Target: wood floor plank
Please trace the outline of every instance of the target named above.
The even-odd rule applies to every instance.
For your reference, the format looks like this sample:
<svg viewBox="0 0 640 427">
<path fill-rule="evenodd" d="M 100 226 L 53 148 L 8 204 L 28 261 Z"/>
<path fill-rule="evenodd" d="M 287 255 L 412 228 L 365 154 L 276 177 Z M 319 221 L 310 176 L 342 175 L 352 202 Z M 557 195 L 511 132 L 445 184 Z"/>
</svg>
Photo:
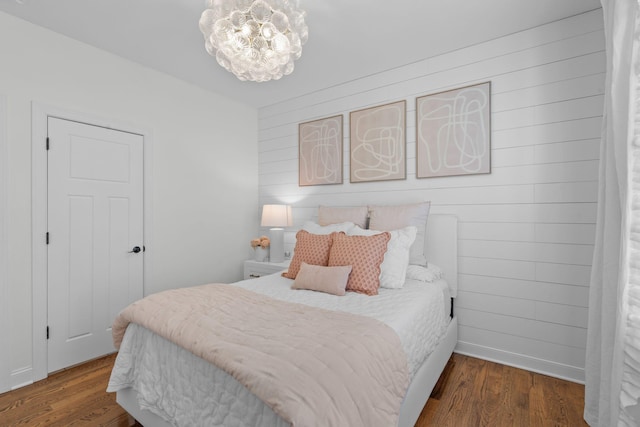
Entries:
<svg viewBox="0 0 640 427">
<path fill-rule="evenodd" d="M 567 426 L 588 427 L 582 418 L 584 395 L 584 386 L 566 381 L 458 354 L 453 354 L 435 387 L 417 422 L 415 427 L 473 427 L 477 426 L 506 427 L 527 427 Z M 114 393 L 105 393 L 115 354 L 52 374 L 47 379 L 8 393 L 0 394 L 0 427 L 25 426 L 34 427 L 91 426 L 120 427 L 141 426 L 116 403 Z"/>
<path fill-rule="evenodd" d="M 547 409 L 546 398 L 542 384 L 538 380 L 529 392 L 529 418 L 531 425 L 537 426 L 549 425 L 550 421 L 550 415 Z"/>
<path fill-rule="evenodd" d="M 428 420 L 426 425 L 451 426 L 471 425 L 473 416 L 468 409 L 473 404 L 472 395 L 473 386 L 477 375 L 480 370 L 481 362 L 479 359 L 467 358 L 461 360 L 459 357 L 455 365 L 456 369 L 449 376 L 443 398 L 441 400 L 440 409 L 432 420 Z"/>
<path fill-rule="evenodd" d="M 479 425 L 486 426 L 493 426 L 498 425 L 498 421 L 501 402 L 501 394 L 504 379 L 502 373 L 502 366 L 494 363 L 486 363 L 486 374 L 479 390 L 479 398 L 474 403 L 474 407 L 479 415 Z"/>
<path fill-rule="evenodd" d="M 529 414 L 529 393 L 532 386 L 531 381 L 532 373 L 527 371 L 511 367 L 505 366 L 503 370 L 505 388 L 504 399 L 502 407 L 502 416 L 498 421 L 500 425 L 509 425 L 527 427 L 530 425 Z"/>
</svg>

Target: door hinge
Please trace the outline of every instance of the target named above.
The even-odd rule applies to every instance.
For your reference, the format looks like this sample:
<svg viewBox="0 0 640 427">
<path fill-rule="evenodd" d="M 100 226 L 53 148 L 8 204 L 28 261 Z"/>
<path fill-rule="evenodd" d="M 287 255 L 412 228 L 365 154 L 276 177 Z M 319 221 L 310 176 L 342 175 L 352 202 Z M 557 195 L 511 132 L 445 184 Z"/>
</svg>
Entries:
<svg viewBox="0 0 640 427">
<path fill-rule="evenodd" d="M 50 140 L 48 136 L 46 139 L 46 150 L 49 150 L 50 148 Z"/>
<path fill-rule="evenodd" d="M 50 337 L 50 329 L 48 325 L 46 328 L 46 339 L 48 340 Z"/>
<path fill-rule="evenodd" d="M 46 244 L 48 245 L 50 243 L 50 239 L 49 232 L 46 232 Z"/>
</svg>

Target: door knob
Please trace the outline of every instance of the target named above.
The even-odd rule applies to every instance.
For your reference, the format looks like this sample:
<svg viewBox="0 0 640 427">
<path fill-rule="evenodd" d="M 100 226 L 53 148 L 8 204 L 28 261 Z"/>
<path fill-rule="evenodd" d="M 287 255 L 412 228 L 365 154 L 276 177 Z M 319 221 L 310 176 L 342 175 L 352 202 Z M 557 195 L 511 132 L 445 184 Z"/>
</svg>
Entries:
<svg viewBox="0 0 640 427">
<path fill-rule="evenodd" d="M 127 253 L 137 253 L 141 252 L 141 248 L 138 246 L 134 246 L 132 250 Z"/>
</svg>

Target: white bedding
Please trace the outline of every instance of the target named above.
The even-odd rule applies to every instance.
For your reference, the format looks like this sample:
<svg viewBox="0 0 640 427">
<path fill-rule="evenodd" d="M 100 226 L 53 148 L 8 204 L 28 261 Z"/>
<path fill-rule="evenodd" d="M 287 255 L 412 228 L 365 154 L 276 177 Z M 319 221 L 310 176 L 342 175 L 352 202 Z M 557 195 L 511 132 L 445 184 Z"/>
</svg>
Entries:
<svg viewBox="0 0 640 427">
<path fill-rule="evenodd" d="M 140 407 L 148 409 L 177 426 L 192 426 L 203 425 L 201 420 L 207 420 L 206 425 L 216 425 L 228 427 L 241 426 L 281 426 L 288 425 L 268 407 L 225 372 L 170 342 L 137 325 L 130 325 L 121 346 L 107 391 L 116 391 L 130 386 L 138 392 Z M 367 296 L 350 292 L 341 297 L 310 291 L 290 289 L 292 281 L 277 274 L 236 283 L 236 285 L 278 299 L 301 303 L 321 308 L 344 311 L 369 316 L 384 322 L 396 331 L 407 355 L 410 378 L 438 343 L 449 322 L 449 292 L 446 282 L 442 280 L 432 283 L 409 280 L 403 289 L 380 289 L 378 296 Z"/>
</svg>

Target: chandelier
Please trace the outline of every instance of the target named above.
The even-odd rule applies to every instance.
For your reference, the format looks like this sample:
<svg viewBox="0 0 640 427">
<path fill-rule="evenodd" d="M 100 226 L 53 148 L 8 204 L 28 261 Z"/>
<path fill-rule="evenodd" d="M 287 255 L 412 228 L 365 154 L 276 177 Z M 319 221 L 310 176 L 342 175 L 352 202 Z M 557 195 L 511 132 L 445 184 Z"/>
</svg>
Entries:
<svg viewBox="0 0 640 427">
<path fill-rule="evenodd" d="M 215 56 L 218 63 L 243 81 L 247 80 L 261 82 L 280 79 L 284 75 L 290 74 L 294 68 L 294 61 L 301 56 L 302 46 L 308 39 L 308 29 L 304 19 L 305 13 L 297 8 L 297 0 L 207 0 L 207 7 L 201 15 L 199 26 L 205 38 L 205 48 L 210 55 Z"/>
</svg>

